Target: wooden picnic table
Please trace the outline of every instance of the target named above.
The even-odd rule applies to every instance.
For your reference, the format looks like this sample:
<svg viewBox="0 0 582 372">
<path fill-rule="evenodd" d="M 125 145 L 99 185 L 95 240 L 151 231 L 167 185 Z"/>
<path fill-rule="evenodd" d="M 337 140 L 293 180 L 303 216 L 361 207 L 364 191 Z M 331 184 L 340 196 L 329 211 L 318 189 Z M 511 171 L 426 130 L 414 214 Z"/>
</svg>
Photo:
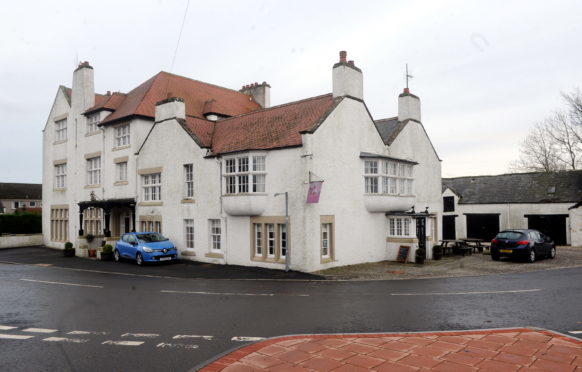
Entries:
<svg viewBox="0 0 582 372">
<path fill-rule="evenodd" d="M 467 247 L 470 247 L 473 251 L 477 252 L 482 253 L 485 246 L 481 244 L 485 241 L 484 240 L 475 238 L 464 238 L 466 239 L 461 239 Z"/>
<path fill-rule="evenodd" d="M 466 245 L 463 240 L 458 240 L 444 239 L 440 240 L 443 251 L 444 256 L 448 250 L 451 254 L 457 253 L 461 253 L 464 257 L 465 254 L 472 254 L 473 248 Z"/>
</svg>

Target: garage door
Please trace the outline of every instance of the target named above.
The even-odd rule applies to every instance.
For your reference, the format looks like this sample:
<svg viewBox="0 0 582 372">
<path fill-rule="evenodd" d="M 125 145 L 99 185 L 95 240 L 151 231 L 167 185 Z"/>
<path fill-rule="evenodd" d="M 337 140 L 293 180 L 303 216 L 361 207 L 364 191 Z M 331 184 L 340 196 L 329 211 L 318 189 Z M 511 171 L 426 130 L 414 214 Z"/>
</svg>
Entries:
<svg viewBox="0 0 582 372">
<path fill-rule="evenodd" d="M 557 245 L 563 245 L 567 244 L 566 226 L 566 219 L 569 215 L 525 215 L 528 219 L 528 228 L 538 230 L 551 237 Z"/>
<path fill-rule="evenodd" d="M 472 238 L 481 239 L 487 241 L 492 240 L 499 231 L 499 214 L 466 214 L 467 230 L 467 238 Z"/>
</svg>

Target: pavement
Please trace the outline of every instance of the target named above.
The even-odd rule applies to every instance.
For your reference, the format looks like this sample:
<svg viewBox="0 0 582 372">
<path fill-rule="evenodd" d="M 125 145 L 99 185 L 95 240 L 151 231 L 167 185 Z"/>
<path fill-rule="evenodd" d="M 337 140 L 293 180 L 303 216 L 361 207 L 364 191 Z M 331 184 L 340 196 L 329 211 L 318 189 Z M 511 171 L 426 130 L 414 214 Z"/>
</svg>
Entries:
<svg viewBox="0 0 582 372">
<path fill-rule="evenodd" d="M 310 335 L 278 337 L 245 346 L 195 368 L 201 372 L 293 371 L 332 371 L 336 372 L 351 371 L 484 371 L 582 371 L 582 341 L 549 330 L 523 328 L 469 331 L 420 333 Z"/>
</svg>

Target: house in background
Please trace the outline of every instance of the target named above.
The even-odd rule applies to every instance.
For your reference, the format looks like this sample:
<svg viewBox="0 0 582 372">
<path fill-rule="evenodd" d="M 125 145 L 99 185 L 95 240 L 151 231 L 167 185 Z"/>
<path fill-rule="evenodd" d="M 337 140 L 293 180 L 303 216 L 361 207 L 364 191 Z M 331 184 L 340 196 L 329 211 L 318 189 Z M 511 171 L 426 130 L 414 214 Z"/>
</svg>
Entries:
<svg viewBox="0 0 582 372">
<path fill-rule="evenodd" d="M 582 228 L 579 205 L 582 200 L 582 171 L 564 171 L 548 173 L 520 173 L 491 176 L 482 176 L 451 178 L 443 178 L 443 239 L 478 238 L 490 241 L 498 231 L 510 228 L 529 228 L 536 229 L 550 236 L 560 245 L 569 244 L 582 247 Z"/>
<path fill-rule="evenodd" d="M 81 64 L 74 73 L 72 89 L 60 87 L 44 131 L 44 193 L 46 208 L 43 228 L 46 245 L 60 249 L 67 239 L 82 245 L 84 236 L 90 232 L 110 241 L 131 230 L 160 231 L 176 243 L 181 258 L 205 262 L 284 269 L 289 261 L 291 269 L 309 272 L 336 266 L 395 259 L 400 245 L 411 246 L 410 261 L 419 245 L 430 247 L 440 239 L 442 207 L 440 161 L 421 122 L 420 99 L 406 89 L 398 98 L 398 117 L 374 121 L 364 102 L 362 71 L 341 52 L 339 61 L 332 68 L 332 93 L 270 107 L 270 87 L 267 83 L 247 85 L 236 91 L 162 72 L 126 94 L 119 93 L 100 95 L 94 93 L 93 68 L 87 63 Z"/>
<path fill-rule="evenodd" d="M 5 213 L 13 213 L 17 211 L 23 211 L 38 212 L 40 213 L 42 205 L 42 184 L 12 183 L 0 183 L 0 214 Z"/>
</svg>

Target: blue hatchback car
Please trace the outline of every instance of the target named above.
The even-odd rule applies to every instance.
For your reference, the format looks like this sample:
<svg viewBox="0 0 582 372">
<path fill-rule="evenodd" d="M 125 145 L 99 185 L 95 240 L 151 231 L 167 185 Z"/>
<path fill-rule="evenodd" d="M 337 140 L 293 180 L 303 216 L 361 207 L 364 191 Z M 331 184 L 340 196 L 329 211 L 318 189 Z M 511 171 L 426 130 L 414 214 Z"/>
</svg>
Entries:
<svg viewBox="0 0 582 372">
<path fill-rule="evenodd" d="M 114 252 L 114 257 L 117 262 L 122 258 L 135 260 L 139 266 L 146 262 L 155 262 L 177 260 L 178 256 L 177 250 L 172 242 L 167 238 L 161 234 L 156 232 L 132 232 L 125 234 L 116 242 Z"/>
</svg>

